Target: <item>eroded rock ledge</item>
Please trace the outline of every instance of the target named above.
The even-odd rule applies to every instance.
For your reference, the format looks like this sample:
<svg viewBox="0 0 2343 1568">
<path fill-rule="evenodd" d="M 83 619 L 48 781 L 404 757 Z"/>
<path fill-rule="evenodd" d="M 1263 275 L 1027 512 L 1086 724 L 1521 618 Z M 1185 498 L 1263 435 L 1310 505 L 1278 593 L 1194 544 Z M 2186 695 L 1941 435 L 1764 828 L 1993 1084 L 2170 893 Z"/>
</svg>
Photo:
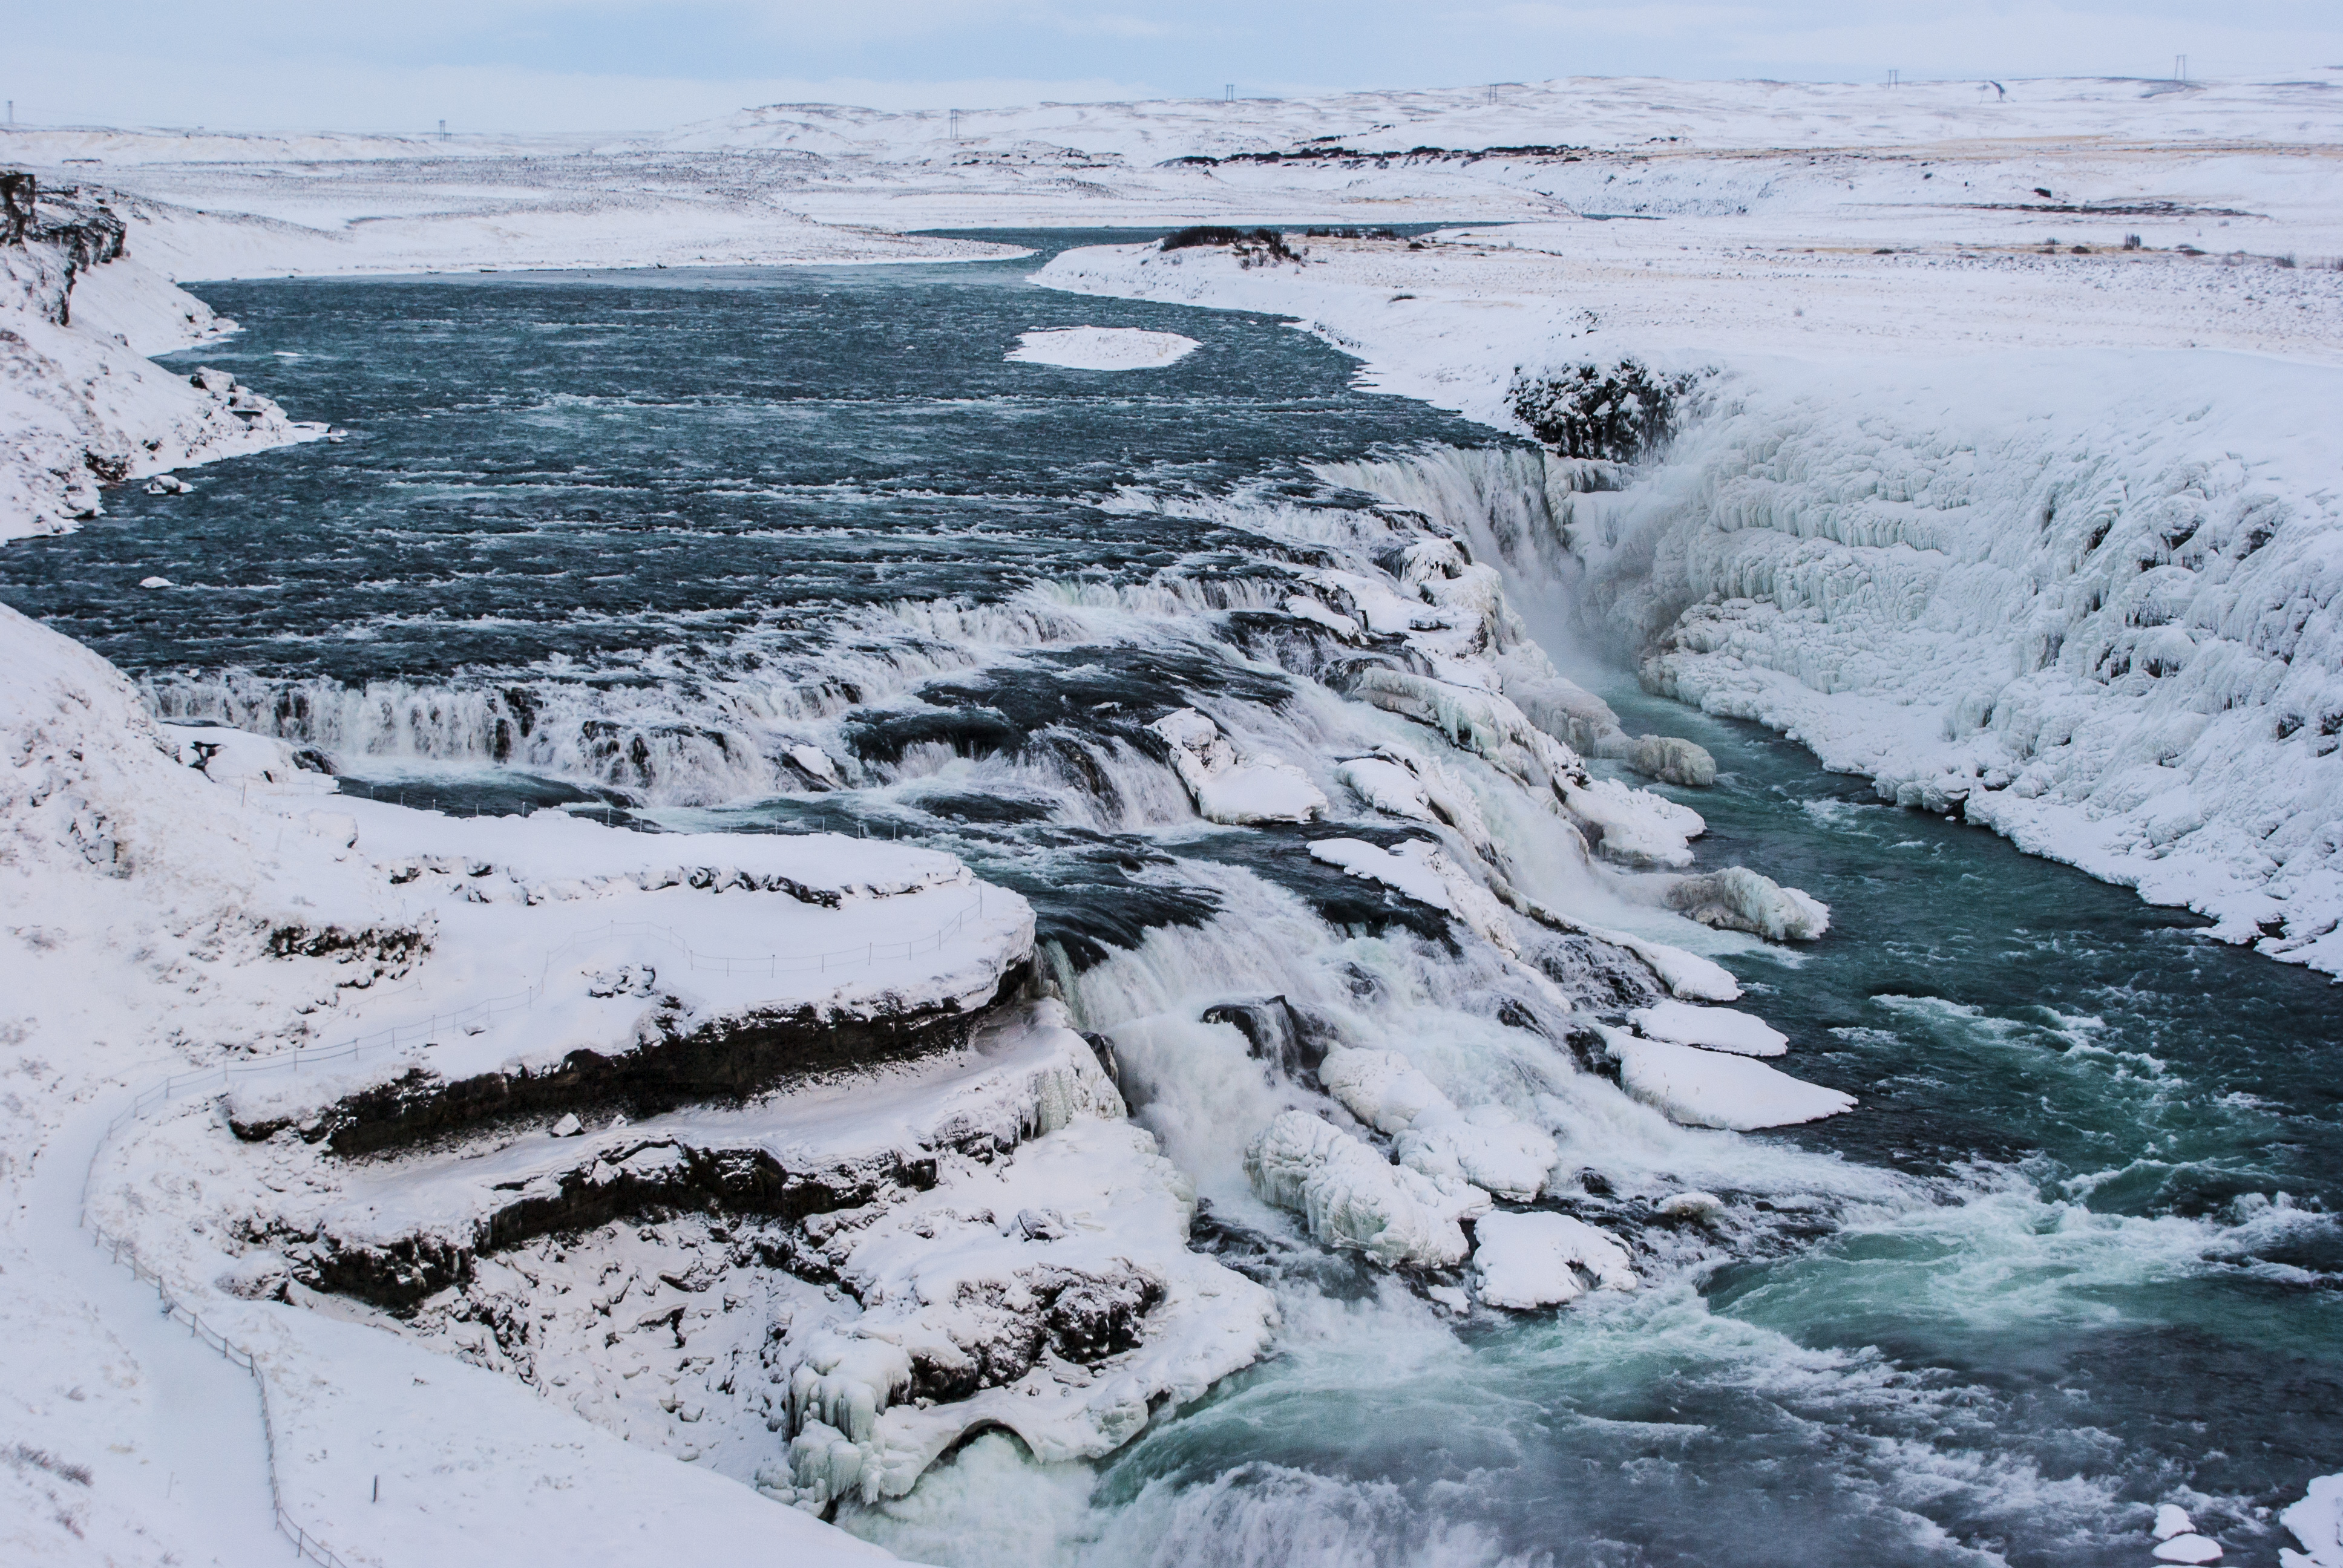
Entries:
<svg viewBox="0 0 2343 1568">
<path fill-rule="evenodd" d="M 1122 1100 L 1057 1002 L 999 1006 L 952 1049 L 809 1081 L 744 1103 L 689 1107 L 640 1121 L 460 1135 L 386 1157 L 350 1161 L 288 1127 L 256 1143 L 225 1136 L 216 1118 L 182 1115 L 115 1153 L 96 1202 L 131 1225 L 144 1214 L 183 1237 L 205 1232 L 226 1257 L 216 1284 L 236 1294 L 320 1304 L 321 1292 L 393 1311 L 407 1333 L 518 1377 L 632 1440 L 702 1462 L 809 1509 L 905 1493 L 930 1464 L 976 1432 L 1002 1426 L 1044 1460 L 1103 1455 L 1143 1429 L 1154 1410 L 1192 1399 L 1265 1350 L 1276 1316 L 1267 1291 L 1188 1247 L 1194 1190 L 1125 1114 Z"/>
<path fill-rule="evenodd" d="M 1001 977 L 990 996 L 968 1010 L 952 998 L 863 1017 L 842 1016 L 816 1004 L 759 1009 L 711 1020 L 695 1020 L 682 1000 L 668 995 L 645 1017 L 632 1050 L 577 1049 L 549 1065 L 512 1067 L 452 1079 L 418 1067 L 307 1113 L 244 1115 L 231 1108 L 230 1127 L 245 1141 L 263 1141 L 289 1128 L 346 1157 L 371 1154 L 473 1129 L 562 1114 L 647 1117 L 699 1101 L 739 1101 L 807 1076 L 909 1059 L 964 1047 L 980 1018 L 1022 989 L 1031 977 L 1031 963 L 1021 963 Z"/>
</svg>

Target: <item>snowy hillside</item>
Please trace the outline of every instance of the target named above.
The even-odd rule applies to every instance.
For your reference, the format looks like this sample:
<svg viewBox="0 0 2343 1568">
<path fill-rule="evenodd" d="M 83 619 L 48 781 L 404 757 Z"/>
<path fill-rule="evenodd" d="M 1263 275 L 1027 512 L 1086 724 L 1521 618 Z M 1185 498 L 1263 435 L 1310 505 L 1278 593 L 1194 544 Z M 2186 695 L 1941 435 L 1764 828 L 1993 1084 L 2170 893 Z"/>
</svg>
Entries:
<svg viewBox="0 0 2343 1568">
<path fill-rule="evenodd" d="M 2343 73 L 2316 72 L 2300 81 L 2180 83 L 2125 78 L 1929 82 L 1898 85 L 1593 78 L 1419 91 L 1365 92 L 1312 98 L 1070 104 L 959 112 L 956 141 L 944 112 L 892 113 L 827 105 L 776 105 L 615 146 L 697 151 L 767 149 L 908 159 L 958 146 L 971 155 L 1043 146 L 1137 165 L 1281 151 L 1323 158 L 1326 146 L 1363 153 L 1544 147 L 1640 152 L 1656 145 L 1689 153 L 1904 147 L 1943 142 L 2039 137 L 2170 146 L 2205 141 L 2324 142 L 2334 133 Z"/>
<path fill-rule="evenodd" d="M 2190 221 L 2186 236 L 2204 249 L 2343 255 L 2331 196 L 2333 148 L 2343 140 L 2343 75 L 2319 70 L 2296 81 L 2178 84 L 2132 79 L 1869 85 L 1579 79 L 1485 89 L 1358 94 L 1320 99 L 1037 106 L 950 116 L 809 105 L 761 107 L 657 136 L 622 140 L 205 136 L 178 131 L 0 130 L 0 155 L 53 178 L 100 180 L 131 196 L 146 252 L 177 277 L 463 268 L 937 259 L 985 253 L 980 244 L 888 236 L 922 227 L 1156 225 L 1204 219 L 1355 225 L 1618 216 L 1724 218 L 1736 245 L 1872 246 L 1926 239 L 2001 246 L 2060 237 L 2109 245 L 2144 223 Z"/>
<path fill-rule="evenodd" d="M 126 244 L 126 225 L 103 193 L 77 189 L 35 190 L 16 186 L 10 227 L 24 226 L 21 243 L 0 245 L 0 540 L 60 530 L 101 509 L 100 488 L 212 459 L 322 436 L 322 427 L 297 426 L 266 397 L 216 371 L 188 377 L 161 370 L 142 357 L 198 345 L 234 327 L 155 273 Z"/>
</svg>

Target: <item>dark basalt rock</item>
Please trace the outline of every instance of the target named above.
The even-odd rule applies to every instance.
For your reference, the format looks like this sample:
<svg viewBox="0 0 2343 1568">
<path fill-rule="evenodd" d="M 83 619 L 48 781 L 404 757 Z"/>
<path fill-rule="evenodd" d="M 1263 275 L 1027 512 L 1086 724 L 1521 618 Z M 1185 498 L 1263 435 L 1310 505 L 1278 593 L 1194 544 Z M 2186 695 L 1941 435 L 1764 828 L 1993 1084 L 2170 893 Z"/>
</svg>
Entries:
<svg viewBox="0 0 2343 1568">
<path fill-rule="evenodd" d="M 52 253 L 58 270 L 35 294 L 39 307 L 60 326 L 70 325 L 70 293 L 75 279 L 82 273 L 126 255 L 126 224 L 100 197 L 72 185 L 55 186 L 44 194 L 35 175 L 22 171 L 0 172 L 0 243 L 25 247 L 39 246 Z"/>
<path fill-rule="evenodd" d="M 1532 144 L 1456 150 L 1423 144 L 1405 150 L 1372 150 L 1324 144 L 1332 138 L 1312 138 L 1296 148 L 1238 153 L 1221 156 L 1190 155 L 1164 161 L 1161 167 L 1214 167 L 1223 166 L 1275 166 L 1287 163 L 1332 164 L 1350 170 L 1365 166 L 1386 167 L 1394 160 L 1403 164 L 1461 162 L 1468 165 L 1483 160 L 1581 162 L 1587 149 L 1568 145 Z M 1332 230 L 1338 237 L 1399 238 L 1394 230 L 1382 229 L 1367 231 Z M 1330 232 L 1312 228 L 1313 236 Z"/>
<path fill-rule="evenodd" d="M 1656 374 L 1631 357 L 1605 368 L 1588 362 L 1549 374 L 1519 377 L 1509 393 L 1508 405 L 1543 444 L 1567 457 L 1629 463 L 1668 441 L 1680 423 L 1683 405 L 1699 383 L 1698 376 Z"/>
<path fill-rule="evenodd" d="M 938 1180 L 935 1153 L 898 1153 L 854 1166 L 796 1170 L 783 1164 L 766 1149 L 701 1149 L 651 1137 L 618 1148 L 600 1148 L 595 1159 L 558 1177 L 554 1193 L 520 1197 L 492 1212 L 467 1240 L 417 1235 L 385 1244 L 345 1244 L 332 1235 L 259 1238 L 282 1247 L 291 1258 L 293 1277 L 310 1289 L 358 1298 L 394 1312 L 409 1312 L 437 1292 L 470 1280 L 478 1258 L 517 1247 L 542 1235 L 576 1232 L 619 1221 L 691 1211 L 761 1216 L 795 1225 L 811 1215 L 870 1203 L 889 1188 L 926 1191 Z M 638 1153 L 671 1147 L 679 1158 L 645 1171 L 628 1164 Z M 959 1152 L 996 1155 L 992 1135 L 978 1133 L 961 1141 Z"/>
<path fill-rule="evenodd" d="M 1280 1079 L 1316 1089 L 1316 1070 L 1332 1045 L 1339 1043 L 1325 1027 L 1305 1017 L 1281 995 L 1260 1000 L 1226 1001 L 1204 1009 L 1202 1021 L 1230 1024 L 1246 1038 L 1249 1054 L 1267 1064 L 1272 1082 Z"/>
<path fill-rule="evenodd" d="M 0 171 L 0 244 L 22 245 L 35 218 L 38 182 L 34 175 L 23 171 Z"/>
<path fill-rule="evenodd" d="M 287 923 L 271 929 L 266 940 L 266 952 L 274 958 L 345 956 L 374 959 L 382 969 L 401 970 L 425 954 L 432 943 L 424 930 L 405 927 L 349 929 L 336 925 L 318 928 Z"/>
<path fill-rule="evenodd" d="M 922 1007 L 870 1019 L 837 1020 L 810 1006 L 743 1013 L 679 1033 L 667 1018 L 654 1020 L 661 1035 L 632 1050 L 610 1054 L 580 1048 L 544 1070 L 494 1071 L 451 1082 L 420 1070 L 345 1099 L 299 1131 L 343 1157 L 368 1154 L 488 1124 L 569 1111 L 653 1116 L 689 1103 L 738 1101 L 815 1072 L 910 1058 L 963 1046 L 983 1014 L 1023 989 L 1031 965 L 1012 969 L 983 1006 L 965 1012 L 945 1006 Z M 287 1118 L 230 1124 L 238 1139 L 260 1141 L 293 1124 Z"/>
<path fill-rule="evenodd" d="M 1161 241 L 1159 249 L 1167 253 L 1185 248 L 1204 247 L 1229 248 L 1242 260 L 1297 262 L 1302 257 L 1289 248 L 1281 232 L 1265 227 L 1245 230 L 1218 226 L 1195 226 L 1176 231 Z M 1262 155 L 1268 161 L 1276 161 L 1278 155 Z"/>
<path fill-rule="evenodd" d="M 973 1331 L 950 1344 L 913 1352 L 911 1394 L 942 1402 L 964 1399 L 984 1388 L 1007 1385 L 1027 1373 L 1047 1350 L 1064 1360 L 1088 1365 L 1138 1346 L 1142 1318 L 1163 1299 L 1161 1282 L 1132 1268 L 1101 1276 L 1048 1266 L 1010 1279 L 964 1286 L 956 1304 L 967 1310 Z"/>
</svg>

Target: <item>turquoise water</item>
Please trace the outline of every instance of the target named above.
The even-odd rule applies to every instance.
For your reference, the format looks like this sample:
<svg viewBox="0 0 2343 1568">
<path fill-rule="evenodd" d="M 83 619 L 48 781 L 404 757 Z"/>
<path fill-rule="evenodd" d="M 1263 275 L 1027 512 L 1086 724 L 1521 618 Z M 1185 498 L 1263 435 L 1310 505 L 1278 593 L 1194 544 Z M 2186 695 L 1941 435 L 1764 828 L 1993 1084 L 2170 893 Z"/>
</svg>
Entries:
<svg viewBox="0 0 2343 1568">
<path fill-rule="evenodd" d="M 1063 297 L 1023 283 L 1038 258 L 982 266 L 236 284 L 200 290 L 246 331 L 200 354 L 346 437 L 197 470 L 188 498 L 120 494 L 80 533 L 0 550 L 0 594 L 132 670 L 168 714 L 225 719 L 326 748 L 349 787 L 497 809 L 588 799 L 615 821 L 768 831 L 845 824 L 948 847 L 1033 897 L 1066 970 L 1115 976 L 1151 930 L 1199 933 L 1297 900 L 1323 944 L 1292 956 L 1293 985 L 1381 964 L 1406 1027 L 1480 1039 L 1494 1000 L 1448 973 L 1438 919 L 1312 862 L 1303 831 L 1164 829 L 1145 722 L 1202 698 L 1297 747 L 1351 740 L 1268 606 L 1319 553 L 1271 515 L 1365 507 L 1310 477 L 1308 463 L 1494 437 L 1442 414 L 1354 388 L 1350 361 L 1273 318 Z M 1278 1289 L 1287 1320 L 1281 1352 L 1096 1467 L 1038 1467 L 1001 1436 L 978 1440 L 908 1499 L 842 1522 L 932 1563 L 1799 1564 L 2144 1563 L 2148 1505 L 2182 1498 L 2242 1564 L 2276 1561 L 2271 1510 L 2343 1462 L 2343 1054 L 2327 982 L 2204 939 L 2197 922 L 1948 821 L 1887 808 L 1776 737 L 1650 699 L 1614 673 L 1597 678 L 1634 729 L 1690 735 L 1719 758 L 1701 864 L 1745 863 L 1834 906 L 1823 943 L 1727 954 L 1757 1010 L 1793 1038 L 1790 1070 L 1858 1095 L 1852 1116 L 1756 1138 L 1691 1133 L 1628 1149 L 1574 1132 L 1579 1176 L 1556 1201 L 1634 1239 L 1646 1288 L 1537 1318 L 1449 1318 L 1409 1285 L 1226 1217 L 1199 1239 Z M 1204 347 L 1171 369 L 1120 378 L 1002 362 L 1021 330 L 1086 323 L 1182 331 Z M 1636 1191 L 1662 1176 L 1729 1200 L 1719 1230 L 1657 1226 Z M 817 793 L 777 758 L 809 736 L 843 759 L 849 788 Z M 1111 606 L 1072 639 L 1035 634 L 1036 604 Z M 1568 1076 L 1551 1046 L 1515 1029 L 1517 1060 Z"/>
<path fill-rule="evenodd" d="M 990 1556 L 948 1543 L 950 1524 L 1022 1477 L 1000 1438 L 964 1455 L 951 1510 L 916 1496 L 868 1523 L 882 1541 L 956 1562 L 1310 1563 L 2145 1563 L 2151 1505 L 2181 1497 L 2239 1563 L 2271 1563 L 2286 1540 L 2268 1518 L 2343 1452 L 2343 1251 L 2332 1216 L 2343 1166 L 2335 1001 L 2328 981 L 2203 939 L 2200 921 L 2018 852 L 1981 830 L 1877 804 L 1865 782 L 1830 776 L 1781 738 L 1647 698 L 1614 675 L 1604 691 L 1627 722 L 1697 739 L 1725 769 L 1716 789 L 1675 791 L 1712 823 L 1703 859 L 1743 859 L 1833 904 L 1834 933 L 1810 948 L 1729 958 L 1758 1010 L 1793 1037 L 1792 1070 L 1860 1095 L 1858 1113 L 1748 1141 L 1752 1181 L 1728 1246 L 1660 1239 L 1656 1282 L 1634 1299 L 1587 1298 L 1560 1317 L 1452 1328 L 1403 1292 L 1332 1303 L 1289 1285 L 1287 1351 L 1117 1456 L 1095 1484 L 1061 1475 L 1018 1511 L 1051 1526 Z M 1816 1181 L 1775 1162 L 1796 1150 L 1901 1176 L 1892 1188 Z"/>
</svg>

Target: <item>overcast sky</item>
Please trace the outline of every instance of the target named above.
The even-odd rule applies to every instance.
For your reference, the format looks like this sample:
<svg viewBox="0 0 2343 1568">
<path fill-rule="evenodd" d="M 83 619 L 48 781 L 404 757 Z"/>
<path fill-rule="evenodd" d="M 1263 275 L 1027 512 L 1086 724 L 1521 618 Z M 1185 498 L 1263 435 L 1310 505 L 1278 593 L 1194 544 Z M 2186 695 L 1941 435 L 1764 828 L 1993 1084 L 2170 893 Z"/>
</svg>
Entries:
<svg viewBox="0 0 2343 1568">
<path fill-rule="evenodd" d="M 426 129 L 444 116 L 457 130 L 623 130 L 663 127 L 769 102 L 831 101 L 893 107 L 990 106 L 1041 100 L 1218 95 L 1226 82 L 1246 95 L 1291 96 L 1338 89 L 1458 85 L 1585 74 L 1875 81 L 1893 67 L 1910 78 L 2071 75 L 2167 75 L 2185 52 L 2192 76 L 2268 75 L 2343 65 L 2343 0 L 2077 0 L 2066 6 L 1994 0 L 1809 0 L 1595 5 L 1544 0 L 1446 6 L 1409 0 L 1165 0 L 1124 5 L 1046 0 L 408 0 L 356 5 L 313 0 L 0 0 L 0 95 L 14 99 L 19 123 L 203 126 L 217 129 Z"/>
</svg>

